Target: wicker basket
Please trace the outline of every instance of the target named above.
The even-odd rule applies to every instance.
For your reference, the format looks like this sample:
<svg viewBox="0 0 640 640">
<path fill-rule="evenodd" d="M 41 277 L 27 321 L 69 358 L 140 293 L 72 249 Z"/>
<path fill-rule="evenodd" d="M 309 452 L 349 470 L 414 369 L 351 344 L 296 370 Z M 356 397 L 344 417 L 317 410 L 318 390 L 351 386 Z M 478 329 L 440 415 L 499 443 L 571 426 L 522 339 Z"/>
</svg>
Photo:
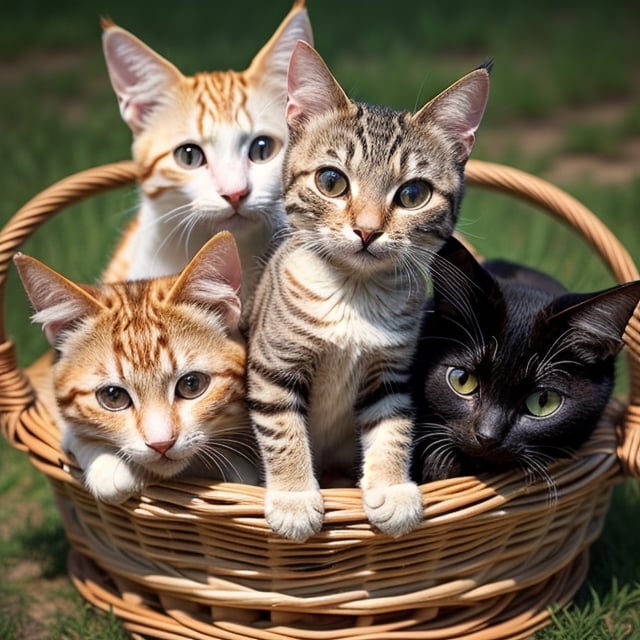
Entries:
<svg viewBox="0 0 640 640">
<path fill-rule="evenodd" d="M 301 546 L 272 535 L 263 517 L 263 488 L 226 483 L 210 484 L 192 479 L 154 485 L 142 496 L 117 507 L 96 502 L 83 487 L 59 447 L 59 430 L 47 407 L 51 401 L 43 385 L 51 365 L 45 357 L 24 372 L 17 365 L 13 343 L 6 341 L 0 306 L 0 426 L 9 443 L 27 453 L 35 466 L 50 480 L 71 546 L 69 569 L 73 582 L 88 601 L 103 609 L 112 609 L 133 636 L 183 640 L 206 639 L 320 640 L 325 639 L 485 639 L 526 637 L 549 621 L 548 605 L 567 603 L 586 576 L 588 548 L 601 531 L 614 484 L 627 475 L 639 476 L 640 468 L 640 311 L 636 310 L 625 335 L 631 381 L 628 405 L 613 400 L 593 435 L 574 461 L 554 464 L 552 471 L 557 487 L 557 501 L 550 500 L 546 484 L 528 484 L 518 471 L 485 478 L 462 478 L 423 485 L 424 521 L 418 529 L 396 541 L 373 531 L 365 520 L 358 489 L 325 489 L 326 522 L 321 532 Z M 533 204 L 573 226 L 597 252 L 620 282 L 638 278 L 637 270 L 623 247 L 591 212 L 558 188 L 519 170 L 472 160 L 466 172 L 469 186 L 490 188 Z M 6 278 L 13 253 L 42 222 L 72 203 L 95 193 L 135 182 L 136 168 L 130 161 L 99 167 L 68 177 L 37 195 L 8 222 L 0 235 L 0 305 L 4 303 Z"/>
</svg>

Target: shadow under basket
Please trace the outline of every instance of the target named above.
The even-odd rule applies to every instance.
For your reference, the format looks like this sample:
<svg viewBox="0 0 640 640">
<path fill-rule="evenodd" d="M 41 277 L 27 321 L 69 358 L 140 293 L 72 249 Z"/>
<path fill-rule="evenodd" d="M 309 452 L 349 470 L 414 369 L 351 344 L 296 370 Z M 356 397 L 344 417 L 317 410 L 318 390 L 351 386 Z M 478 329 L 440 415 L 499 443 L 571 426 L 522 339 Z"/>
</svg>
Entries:
<svg viewBox="0 0 640 640">
<path fill-rule="evenodd" d="M 588 548 L 602 530 L 614 484 L 627 476 L 639 476 L 640 418 L 640 311 L 636 310 L 625 333 L 630 389 L 626 403 L 613 399 L 591 438 L 572 461 L 555 463 L 550 469 L 558 493 L 552 496 L 546 483 L 531 484 L 517 471 L 480 478 L 460 478 L 423 485 L 424 520 L 416 530 L 396 540 L 374 531 L 365 519 L 358 488 L 323 490 L 327 517 L 322 531 L 302 545 L 272 535 L 264 519 L 262 487 L 188 479 L 152 485 L 143 495 L 116 506 L 97 502 L 78 481 L 79 473 L 60 449 L 58 428 L 44 384 L 51 370 L 48 356 L 23 371 L 18 366 L 13 343 L 5 339 L 3 306 L 0 310 L 0 428 L 10 444 L 28 454 L 32 462 L 50 481 L 70 544 L 69 571 L 75 586 L 91 604 L 113 611 L 133 637 L 175 640 L 222 639 L 301 640 L 346 639 L 471 639 L 525 638 L 549 622 L 549 605 L 566 605 L 584 580 L 588 566 Z M 638 278 L 638 272 L 626 250 L 597 217 L 568 194 L 538 178 L 506 166 L 472 160 L 467 167 L 467 186 L 492 189 L 530 203 L 573 227 L 602 259 L 619 283 Z M 6 278 L 13 253 L 46 219 L 75 202 L 105 190 L 135 183 L 137 168 L 131 161 L 93 168 L 64 179 L 37 195 L 13 216 L 0 233 L 0 304 L 5 305 Z"/>
</svg>

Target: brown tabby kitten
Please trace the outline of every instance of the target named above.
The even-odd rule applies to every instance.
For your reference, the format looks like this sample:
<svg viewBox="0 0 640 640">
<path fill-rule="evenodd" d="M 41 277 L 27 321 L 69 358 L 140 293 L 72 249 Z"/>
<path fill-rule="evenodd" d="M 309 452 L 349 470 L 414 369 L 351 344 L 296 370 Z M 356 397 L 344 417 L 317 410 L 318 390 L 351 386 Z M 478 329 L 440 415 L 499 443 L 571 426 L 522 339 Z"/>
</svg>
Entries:
<svg viewBox="0 0 640 640">
<path fill-rule="evenodd" d="M 408 479 L 413 413 L 408 384 L 408 371 L 419 330 L 418 318 L 426 295 L 425 276 L 435 253 L 453 230 L 463 189 L 463 172 L 488 98 L 489 69 L 479 68 L 449 87 L 414 115 L 350 101 L 316 52 L 304 43 L 298 43 L 290 61 L 287 117 L 291 136 L 284 166 L 285 204 L 292 228 L 268 264 L 256 292 L 250 326 L 248 369 L 248 394 L 252 420 L 265 465 L 267 521 L 276 533 L 301 542 L 321 529 L 324 509 L 317 477 L 334 468 L 358 475 L 366 513 L 371 523 L 387 535 L 398 536 L 410 531 L 422 520 L 422 492 Z"/>
<path fill-rule="evenodd" d="M 245 346 L 238 330 L 240 311 L 239 291 L 241 272 L 236 246 L 230 232 L 221 232 L 207 243 L 179 276 L 95 286 L 75 284 L 33 258 L 17 253 L 14 260 L 27 293 L 36 311 L 33 320 L 41 324 L 48 340 L 59 352 L 53 367 L 53 386 L 63 428 L 62 447 L 76 458 L 89 491 L 100 500 L 117 503 L 141 491 L 152 478 L 170 478 L 182 472 L 250 483 L 257 481 L 256 466 L 251 459 L 251 431 L 244 401 Z"/>
<path fill-rule="evenodd" d="M 141 208 L 125 234 L 104 275 L 105 281 L 118 281 L 167 275 L 181 271 L 201 246 L 219 230 L 230 230 L 237 240 L 243 268 L 243 297 L 249 298 L 257 281 L 272 234 L 286 224 L 281 197 L 281 168 L 287 134 L 285 117 L 286 77 L 290 54 L 299 38 L 312 43 L 312 32 L 303 0 L 297 0 L 277 30 L 244 71 L 214 71 L 185 76 L 172 64 L 124 29 L 104 20 L 103 46 L 110 78 L 118 99 L 122 116 L 133 132 L 133 158 L 141 167 Z"/>
</svg>

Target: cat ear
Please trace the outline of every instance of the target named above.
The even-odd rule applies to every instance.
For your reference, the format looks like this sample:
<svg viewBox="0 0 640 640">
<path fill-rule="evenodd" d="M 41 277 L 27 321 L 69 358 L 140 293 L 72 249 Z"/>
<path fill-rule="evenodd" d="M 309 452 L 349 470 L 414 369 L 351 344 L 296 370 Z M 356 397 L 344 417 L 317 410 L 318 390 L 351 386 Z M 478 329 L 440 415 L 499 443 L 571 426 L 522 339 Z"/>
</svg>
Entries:
<svg viewBox="0 0 640 640">
<path fill-rule="evenodd" d="M 133 35 L 106 19 L 102 19 L 103 33 L 103 50 L 111 83 L 118 99 L 121 116 L 135 134 L 145 129 L 147 115 L 159 104 L 166 91 L 184 78 L 177 68 Z"/>
<path fill-rule="evenodd" d="M 173 302 L 181 302 L 202 305 L 220 314 L 228 326 L 235 329 L 238 325 L 241 313 L 241 304 L 239 294 L 242 277 L 241 265 L 236 243 L 231 233 L 226 230 L 217 234 L 204 245 L 183 271 L 169 293 L 169 299 Z"/>
<path fill-rule="evenodd" d="M 288 79 L 288 91 L 286 115 L 289 126 L 294 129 L 311 117 L 317 116 L 335 109 L 347 108 L 352 103 L 335 79 L 318 53 L 310 45 L 300 40 L 296 45 L 289 64 Z"/>
<path fill-rule="evenodd" d="M 32 317 L 33 322 L 42 324 L 43 331 L 49 343 L 55 347 L 59 334 L 84 317 L 94 315 L 104 309 L 100 302 L 90 294 L 90 287 L 82 287 L 72 282 L 32 257 L 27 256 L 21 253 L 16 253 L 13 259 L 24 288 L 36 312 Z"/>
<path fill-rule="evenodd" d="M 475 134 L 480 124 L 487 104 L 489 92 L 489 75 L 494 61 L 490 61 L 463 77 L 430 101 L 412 117 L 419 123 L 435 123 L 443 130 L 456 146 L 458 150 L 457 162 L 465 162 L 469 157 L 475 141 Z"/>
<path fill-rule="evenodd" d="M 596 362 L 616 355 L 623 345 L 622 338 L 627 324 L 640 300 L 640 281 L 622 284 L 600 292 L 588 294 L 568 294 L 557 299 L 551 306 L 552 316 L 548 319 L 549 323 L 563 323 L 575 330 L 573 340 L 588 362 Z"/>
<path fill-rule="evenodd" d="M 299 39 L 313 45 L 313 35 L 304 0 L 295 0 L 291 9 L 278 28 L 269 40 L 253 59 L 246 73 L 256 78 L 258 82 L 270 84 L 274 90 L 286 97 L 286 79 L 291 55 Z"/>
<path fill-rule="evenodd" d="M 449 315 L 475 315 L 478 321 L 485 307 L 492 310 L 502 297 L 498 285 L 490 273 L 481 266 L 470 251 L 458 240 L 454 237 L 450 237 L 437 253 L 432 266 L 432 276 L 434 291 L 434 301 L 440 312 Z M 469 305 L 474 307 L 474 311 L 470 310 Z"/>
</svg>

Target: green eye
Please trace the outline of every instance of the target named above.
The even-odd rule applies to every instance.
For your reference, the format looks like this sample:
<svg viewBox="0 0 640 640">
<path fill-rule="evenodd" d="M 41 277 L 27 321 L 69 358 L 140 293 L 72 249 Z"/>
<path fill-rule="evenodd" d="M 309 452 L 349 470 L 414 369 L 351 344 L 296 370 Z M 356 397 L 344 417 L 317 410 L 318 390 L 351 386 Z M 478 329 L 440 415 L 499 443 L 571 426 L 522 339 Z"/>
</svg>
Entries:
<svg viewBox="0 0 640 640">
<path fill-rule="evenodd" d="M 209 385 L 211 377 L 206 374 L 198 372 L 190 372 L 181 377 L 177 382 L 175 389 L 176 396 L 183 399 L 193 399 L 203 394 Z"/>
<path fill-rule="evenodd" d="M 425 204 L 430 200 L 432 193 L 431 186 L 426 182 L 422 180 L 413 180 L 402 185 L 395 195 L 394 200 L 397 205 L 405 209 L 415 209 Z"/>
<path fill-rule="evenodd" d="M 175 159 L 178 165 L 186 169 L 195 169 L 206 164 L 206 158 L 203 150 L 198 145 L 191 143 L 187 143 L 176 148 L 173 153 Z"/>
<path fill-rule="evenodd" d="M 318 170 L 315 177 L 316 186 L 322 194 L 328 197 L 334 198 L 342 196 L 347 193 L 349 186 L 346 176 L 340 171 L 334 168 L 326 168 Z"/>
<path fill-rule="evenodd" d="M 101 406 L 108 411 L 121 411 L 128 408 L 132 405 L 132 401 L 128 392 L 123 388 L 113 385 L 109 385 L 97 390 L 96 394 L 96 398 Z"/>
<path fill-rule="evenodd" d="M 447 381 L 452 390 L 456 393 L 462 396 L 468 396 L 474 393 L 477 389 L 479 385 L 477 377 L 472 373 L 460 368 L 450 367 L 447 371 Z"/>
<path fill-rule="evenodd" d="M 558 410 L 562 404 L 563 399 L 560 394 L 553 390 L 543 389 L 528 396 L 525 402 L 527 408 L 531 415 L 541 418 L 550 416 Z"/>
<path fill-rule="evenodd" d="M 280 149 L 282 145 L 279 141 L 269 136 L 262 135 L 255 138 L 250 145 L 249 154 L 249 159 L 255 163 L 263 163 L 269 161 Z"/>
</svg>

